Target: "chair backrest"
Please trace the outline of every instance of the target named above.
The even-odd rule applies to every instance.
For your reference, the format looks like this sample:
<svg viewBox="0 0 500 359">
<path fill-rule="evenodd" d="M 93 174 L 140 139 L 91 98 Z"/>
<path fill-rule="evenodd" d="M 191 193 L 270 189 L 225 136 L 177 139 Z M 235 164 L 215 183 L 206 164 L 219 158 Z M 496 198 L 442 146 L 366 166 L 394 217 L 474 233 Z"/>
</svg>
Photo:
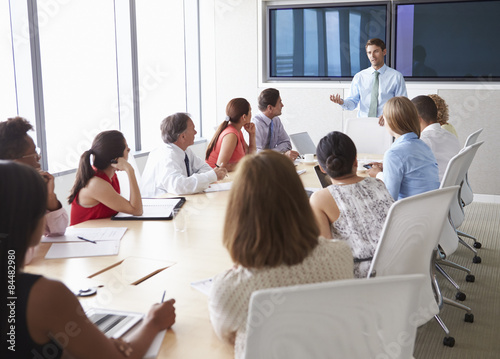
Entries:
<svg viewBox="0 0 500 359">
<path fill-rule="evenodd" d="M 468 136 L 465 142 L 464 148 L 476 143 L 479 136 L 483 130 L 483 128 L 481 128 L 472 133 Z"/>
<path fill-rule="evenodd" d="M 472 189 L 468 179 L 468 175 L 467 172 L 464 179 L 464 183 L 461 190 L 461 195 L 462 201 L 464 205 L 467 205 L 473 202 L 473 197 L 474 197 Z M 469 135 L 465 143 L 464 148 L 476 143 L 479 136 L 483 130 L 482 128 Z"/>
<path fill-rule="evenodd" d="M 380 154 L 384 154 L 387 149 L 389 149 L 393 141 L 392 136 L 390 136 L 384 126 L 379 126 L 379 118 L 369 117 L 362 118 L 351 118 L 346 121 L 345 133 L 354 141 L 358 153 Z"/>
<path fill-rule="evenodd" d="M 299 132 L 301 133 L 297 133 L 289 135 L 290 138 L 295 148 L 300 155 L 311 154 L 316 154 L 316 146 L 307 132 Z"/>
<path fill-rule="evenodd" d="M 437 246 L 443 226 L 447 217 L 451 201 L 456 197 L 459 187 L 456 186 L 432 191 L 399 200 L 392 205 L 388 213 L 371 265 L 369 272 L 378 276 L 412 274 L 425 274 L 426 278 L 419 295 L 419 308 L 421 308 L 421 315 L 416 320 L 420 326 L 431 319 L 439 310 L 433 291 L 431 281 L 433 252 Z"/>
<path fill-rule="evenodd" d="M 473 160 L 478 149 L 485 141 L 481 141 L 464 148 L 456 155 L 450 159 L 441 183 L 440 188 L 443 188 L 456 185 L 462 186 L 464 181 L 465 176 Z M 464 219 L 464 214 L 461 199 L 461 191 L 458 192 L 456 200 L 451 203 L 450 210 L 450 216 L 456 229 L 461 225 Z"/>
<path fill-rule="evenodd" d="M 251 297 L 248 316 L 246 345 L 244 358 L 276 359 L 331 358 L 412 358 L 417 327 L 411 321 L 416 308 L 418 291 L 425 279 L 423 275 L 385 276 L 371 280 L 354 279 L 261 290 L 254 292 Z"/>
</svg>

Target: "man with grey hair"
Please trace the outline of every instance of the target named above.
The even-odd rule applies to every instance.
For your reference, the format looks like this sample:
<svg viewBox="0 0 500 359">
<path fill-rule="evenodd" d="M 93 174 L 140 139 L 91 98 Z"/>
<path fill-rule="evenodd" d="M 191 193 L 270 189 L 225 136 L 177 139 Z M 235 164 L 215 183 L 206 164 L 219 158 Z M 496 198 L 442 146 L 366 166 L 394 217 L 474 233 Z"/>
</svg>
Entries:
<svg viewBox="0 0 500 359">
<path fill-rule="evenodd" d="M 169 116 L 162 121 L 160 126 L 162 139 L 164 144 L 150 152 L 142 177 L 141 186 L 141 197 L 156 197 L 165 193 L 182 194 L 190 194 L 203 191 L 213 182 L 224 179 L 227 173 L 226 168 L 217 168 L 213 169 L 200 158 L 195 155 L 189 147 L 194 143 L 194 139 L 197 132 L 189 114 L 183 113 L 176 113 Z"/>
</svg>

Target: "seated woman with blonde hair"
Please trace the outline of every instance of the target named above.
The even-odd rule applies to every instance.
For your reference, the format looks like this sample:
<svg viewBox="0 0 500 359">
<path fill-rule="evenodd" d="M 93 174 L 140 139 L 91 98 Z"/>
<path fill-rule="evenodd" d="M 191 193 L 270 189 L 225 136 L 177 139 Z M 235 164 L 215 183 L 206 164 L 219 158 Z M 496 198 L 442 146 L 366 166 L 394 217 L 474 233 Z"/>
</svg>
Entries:
<svg viewBox="0 0 500 359">
<path fill-rule="evenodd" d="M 9 161 L 0 161 L 0 227 L 0 254 L 2 258 L 0 277 L 3 285 L 1 306 L 10 310 L 1 309 L 2 316 L 0 323 L 2 348 L 0 358 L 59 358 L 63 357 L 80 358 L 142 358 L 158 333 L 172 326 L 175 321 L 174 299 L 154 305 L 131 337 L 129 342 L 107 338 L 86 316 L 84 310 L 75 295 L 61 282 L 23 271 L 27 248 L 35 246 L 39 243 L 44 230 L 47 199 L 47 187 L 45 182 L 35 170 L 25 165 Z M 7 277 L 15 283 L 15 299 L 7 299 Z M 7 258 L 15 266 L 15 270 L 8 269 Z M 15 312 L 15 323 L 7 317 Z M 7 302 L 16 305 L 7 308 Z M 7 334 L 13 330 L 14 334 Z"/>
<path fill-rule="evenodd" d="M 319 233 L 305 190 L 293 164 L 286 156 L 271 150 L 265 150 L 256 155 L 247 156 L 241 161 L 229 195 L 223 234 L 223 244 L 227 249 L 234 263 L 233 267 L 215 277 L 209 299 L 209 309 L 211 321 L 217 335 L 222 339 L 235 345 L 235 358 L 242 358 L 245 348 L 247 319 L 250 296 L 255 290 L 353 278 L 353 258 L 348 245 L 342 241 L 333 241 L 318 237 Z"/>
<path fill-rule="evenodd" d="M 233 171 L 240 160 L 247 154 L 255 153 L 256 149 L 255 130 L 255 125 L 251 121 L 252 116 L 250 105 L 246 99 L 242 98 L 234 98 L 227 104 L 225 120 L 218 128 L 207 148 L 205 161 L 213 168 L 218 167 L 226 168 L 229 171 Z M 249 136 L 249 144 L 247 145 L 242 132 L 242 128 L 245 128 Z"/>
<path fill-rule="evenodd" d="M 325 188 L 314 193 L 309 200 L 314 213 L 322 236 L 328 238 L 343 240 L 349 244 L 354 258 L 354 276 L 358 278 L 366 277 L 389 209 L 394 201 L 383 182 L 377 179 L 369 177 L 361 177 L 357 175 L 357 152 L 354 142 L 344 133 L 334 131 L 322 138 L 318 144 L 316 152 L 320 168 L 330 176 L 332 184 Z"/>
<path fill-rule="evenodd" d="M 391 196 L 396 200 L 419 194 L 439 188 L 440 182 L 437 161 L 432 151 L 420 138 L 421 132 L 417 109 L 407 97 L 393 97 L 384 104 L 383 117 L 384 125 L 389 134 L 396 139 L 384 155 L 383 163 L 373 163 L 371 168 L 368 172 L 371 177 L 376 177 L 379 172 L 383 171 L 383 180 Z"/>
<path fill-rule="evenodd" d="M 111 130 L 99 133 L 94 140 L 90 149 L 82 154 L 76 176 L 75 182 L 68 200 L 71 205 L 70 225 L 74 225 L 91 219 L 108 218 L 120 212 L 136 215 L 141 215 L 143 211 L 141 196 L 134 170 L 128 160 L 130 149 L 121 131 Z M 120 185 L 115 171 L 126 171 L 130 184 L 130 201 L 120 195 Z M 90 163 L 93 158 L 93 164 Z"/>
</svg>

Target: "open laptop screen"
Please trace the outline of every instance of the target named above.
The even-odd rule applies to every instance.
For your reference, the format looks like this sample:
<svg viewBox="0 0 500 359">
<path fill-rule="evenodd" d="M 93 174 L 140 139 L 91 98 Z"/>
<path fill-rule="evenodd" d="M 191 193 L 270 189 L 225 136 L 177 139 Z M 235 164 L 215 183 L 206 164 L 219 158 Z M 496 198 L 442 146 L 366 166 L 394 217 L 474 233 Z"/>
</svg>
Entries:
<svg viewBox="0 0 500 359">
<path fill-rule="evenodd" d="M 299 132 L 301 133 L 292 134 L 291 133 L 290 138 L 294 146 L 299 153 L 300 155 L 309 154 L 316 154 L 316 146 L 307 132 Z"/>
</svg>

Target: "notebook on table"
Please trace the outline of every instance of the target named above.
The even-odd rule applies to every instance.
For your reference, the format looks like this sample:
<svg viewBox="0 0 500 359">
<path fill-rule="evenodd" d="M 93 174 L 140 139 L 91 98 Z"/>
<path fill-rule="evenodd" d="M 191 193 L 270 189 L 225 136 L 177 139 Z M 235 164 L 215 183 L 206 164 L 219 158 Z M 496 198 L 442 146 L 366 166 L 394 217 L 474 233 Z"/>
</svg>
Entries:
<svg viewBox="0 0 500 359">
<path fill-rule="evenodd" d="M 174 197 L 170 198 L 142 198 L 143 206 L 143 214 L 140 216 L 136 216 L 120 212 L 111 218 L 113 220 L 169 220 L 173 219 L 173 212 L 174 208 L 181 208 L 186 201 L 185 197 Z"/>
<path fill-rule="evenodd" d="M 96 325 L 108 338 L 115 338 L 115 339 L 123 337 L 126 341 L 128 336 L 134 332 L 133 328 L 144 318 L 144 314 L 134 312 L 118 311 L 106 309 L 91 308 L 85 312 L 90 321 Z M 146 359 L 150 359 L 157 358 L 162 343 L 166 333 L 166 329 L 158 333 L 143 358 Z"/>
<path fill-rule="evenodd" d="M 109 338 L 119 338 L 129 331 L 133 327 L 143 319 L 144 314 L 140 313 L 120 311 L 116 311 L 107 309 L 92 308 L 85 312 L 90 321 L 96 325 L 99 329 L 102 332 Z"/>
</svg>

